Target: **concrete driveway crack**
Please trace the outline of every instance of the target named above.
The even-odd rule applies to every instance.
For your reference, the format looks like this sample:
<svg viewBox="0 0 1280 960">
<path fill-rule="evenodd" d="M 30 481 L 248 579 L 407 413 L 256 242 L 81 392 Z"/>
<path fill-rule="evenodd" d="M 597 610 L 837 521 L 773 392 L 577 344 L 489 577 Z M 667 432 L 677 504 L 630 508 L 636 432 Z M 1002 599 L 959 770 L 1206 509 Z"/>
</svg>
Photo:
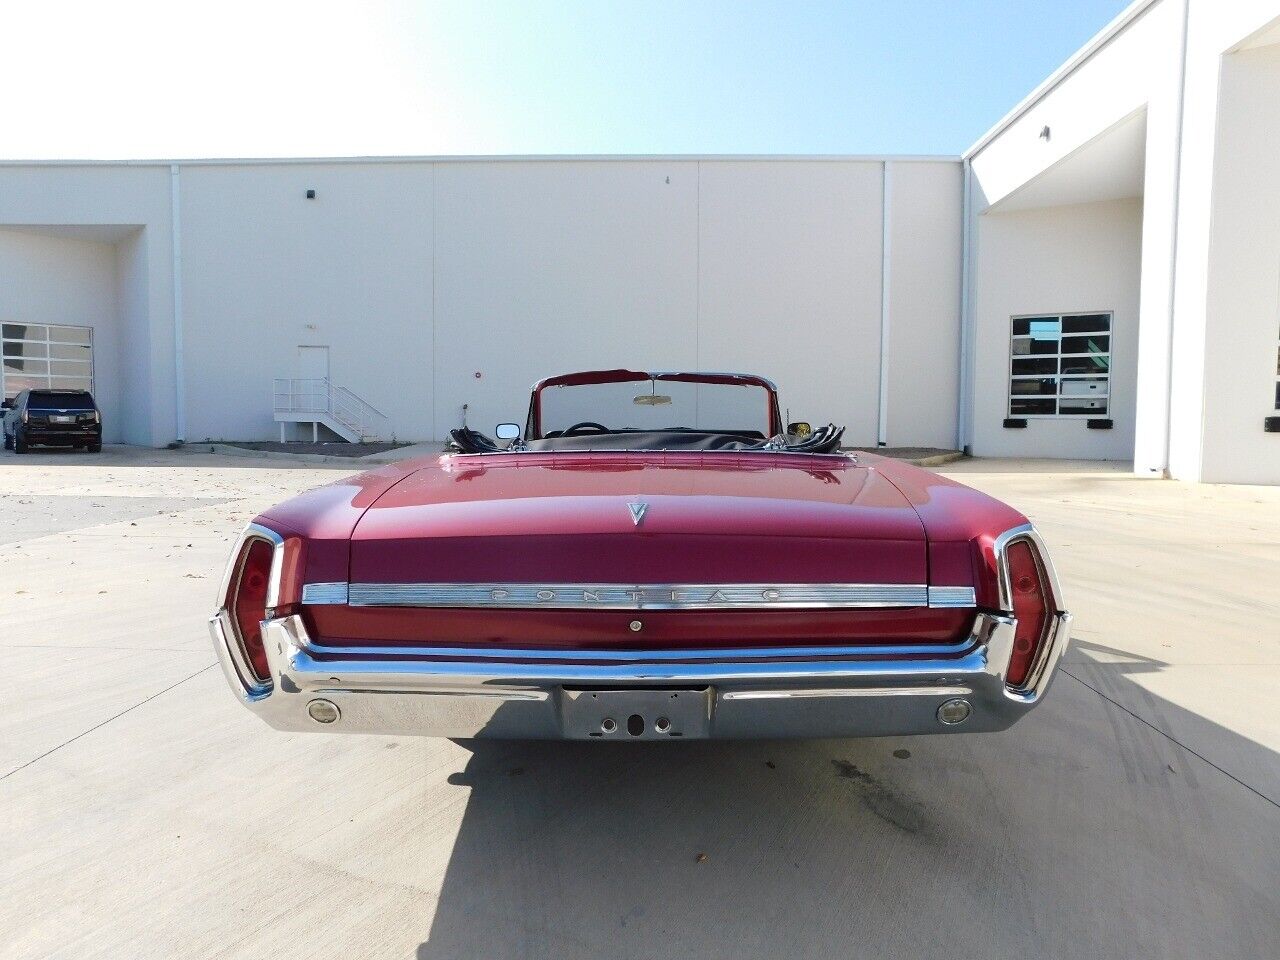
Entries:
<svg viewBox="0 0 1280 960">
<path fill-rule="evenodd" d="M 1177 746 L 1198 758 L 1208 765 L 1266 802 L 1280 810 L 1280 803 L 1268 796 L 1190 747 L 1167 732 L 1104 693 L 1096 687 L 1060 666 L 1060 672 L 1072 678 L 1105 700 L 1167 739 Z"/>
<path fill-rule="evenodd" d="M 38 756 L 14 768 L 0 776 L 0 780 L 6 779 L 10 776 L 32 765 L 68 745 L 76 741 L 124 715 L 153 700 L 209 670 L 216 666 L 217 662 L 208 664 L 204 667 L 147 697 L 46 751 Z"/>
</svg>

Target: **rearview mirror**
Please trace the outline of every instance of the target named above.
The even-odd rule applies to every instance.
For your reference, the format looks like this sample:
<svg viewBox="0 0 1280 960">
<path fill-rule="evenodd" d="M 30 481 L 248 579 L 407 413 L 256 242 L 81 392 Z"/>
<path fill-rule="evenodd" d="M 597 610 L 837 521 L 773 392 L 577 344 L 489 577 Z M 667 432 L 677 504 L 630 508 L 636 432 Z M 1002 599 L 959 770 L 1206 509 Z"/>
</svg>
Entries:
<svg viewBox="0 0 1280 960">
<path fill-rule="evenodd" d="M 789 424 L 786 431 L 793 436 L 802 437 L 808 437 L 812 432 L 812 428 L 810 423 L 802 421 L 798 421 Z"/>
<path fill-rule="evenodd" d="M 652 406 L 663 405 L 668 405 L 672 403 L 672 397 L 668 395 L 647 394 L 643 394 L 633 397 L 633 403 L 639 405 L 648 405 Z"/>
<path fill-rule="evenodd" d="M 521 435 L 522 429 L 518 424 L 512 423 L 500 423 L 495 428 L 495 437 L 500 440 L 510 441 L 518 439 Z"/>
</svg>

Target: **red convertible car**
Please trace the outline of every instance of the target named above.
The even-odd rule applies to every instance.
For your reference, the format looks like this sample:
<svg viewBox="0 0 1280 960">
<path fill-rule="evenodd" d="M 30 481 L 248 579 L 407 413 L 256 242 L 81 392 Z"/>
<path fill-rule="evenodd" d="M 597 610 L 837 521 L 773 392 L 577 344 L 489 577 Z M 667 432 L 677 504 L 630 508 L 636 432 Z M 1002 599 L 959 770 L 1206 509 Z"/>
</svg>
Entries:
<svg viewBox="0 0 1280 960">
<path fill-rule="evenodd" d="M 752 375 L 610 370 L 554 377 L 535 384 L 525 426 L 500 424 L 493 439 L 463 428 L 442 456 L 400 462 L 313 490 L 266 511 L 249 525 L 231 557 L 210 629 L 229 684 L 244 704 L 276 729 L 472 737 L 628 740 L 765 737 L 833 737 L 999 730 L 1011 725 L 1044 697 L 1067 638 L 1070 619 L 1043 543 L 1024 515 L 990 497 L 933 473 L 879 456 L 839 451 L 842 430 L 783 423 L 773 383 Z"/>
</svg>

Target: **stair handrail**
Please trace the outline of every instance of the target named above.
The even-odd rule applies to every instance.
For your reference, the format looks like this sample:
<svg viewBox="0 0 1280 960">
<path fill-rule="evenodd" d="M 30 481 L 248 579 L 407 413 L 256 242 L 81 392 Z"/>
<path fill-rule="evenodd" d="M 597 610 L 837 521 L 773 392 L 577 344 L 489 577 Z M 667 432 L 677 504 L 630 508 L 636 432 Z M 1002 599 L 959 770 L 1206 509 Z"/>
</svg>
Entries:
<svg viewBox="0 0 1280 960">
<path fill-rule="evenodd" d="M 382 436 L 389 420 L 381 411 L 346 387 L 335 384 L 328 378 L 276 378 L 273 382 L 273 410 L 278 413 L 307 414 L 326 414 L 337 420 L 362 439 Z"/>
</svg>

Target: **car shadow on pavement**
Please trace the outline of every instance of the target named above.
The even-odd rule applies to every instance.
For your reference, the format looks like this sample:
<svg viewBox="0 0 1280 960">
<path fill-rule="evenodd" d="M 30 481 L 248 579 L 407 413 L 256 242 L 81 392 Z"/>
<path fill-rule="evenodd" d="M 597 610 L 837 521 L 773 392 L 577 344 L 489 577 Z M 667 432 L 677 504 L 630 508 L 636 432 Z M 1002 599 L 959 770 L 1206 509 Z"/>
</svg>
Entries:
<svg viewBox="0 0 1280 960">
<path fill-rule="evenodd" d="M 469 741 L 470 762 L 449 780 L 472 791 L 418 959 L 526 957 L 1076 956 L 1253 957 L 1280 941 L 1276 891 L 1262 878 L 1280 875 L 1280 851 L 1258 841 L 1280 829 L 1276 802 L 1229 781 L 1168 738 L 1070 676 L 1059 676 L 1050 700 L 1013 729 L 998 734 L 854 740 L 604 744 L 592 743 Z M 1174 731 L 1208 727 L 1274 759 L 1274 753 L 1163 700 L 1156 715 Z M 1132 683 L 1113 671 L 1111 683 Z"/>
</svg>

